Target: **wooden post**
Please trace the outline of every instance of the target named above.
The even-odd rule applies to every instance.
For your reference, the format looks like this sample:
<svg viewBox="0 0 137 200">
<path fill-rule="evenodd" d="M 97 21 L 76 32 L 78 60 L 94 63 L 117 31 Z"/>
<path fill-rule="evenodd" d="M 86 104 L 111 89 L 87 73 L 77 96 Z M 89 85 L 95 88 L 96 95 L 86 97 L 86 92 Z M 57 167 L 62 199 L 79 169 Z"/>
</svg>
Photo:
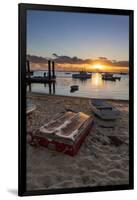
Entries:
<svg viewBox="0 0 137 200">
<path fill-rule="evenodd" d="M 51 78 L 51 62 L 52 61 L 48 60 L 48 75 L 49 81 Z"/>
<path fill-rule="evenodd" d="M 49 94 L 51 94 L 52 90 L 50 81 L 48 84 L 49 88 Z"/>
<path fill-rule="evenodd" d="M 53 60 L 52 63 L 52 77 L 55 78 L 55 65 L 53 64 L 55 64 Z"/>
<path fill-rule="evenodd" d="M 27 61 L 27 70 L 28 78 L 30 78 L 30 64 L 28 59 Z"/>
<path fill-rule="evenodd" d="M 53 94 L 55 94 L 55 82 L 53 82 Z"/>
</svg>

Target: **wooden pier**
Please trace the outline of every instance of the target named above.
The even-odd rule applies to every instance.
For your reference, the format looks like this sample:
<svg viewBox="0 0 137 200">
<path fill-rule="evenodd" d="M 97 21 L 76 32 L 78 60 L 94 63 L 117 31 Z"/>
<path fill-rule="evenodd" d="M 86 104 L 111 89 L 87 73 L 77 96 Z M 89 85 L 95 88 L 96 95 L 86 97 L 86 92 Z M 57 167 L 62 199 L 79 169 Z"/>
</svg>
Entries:
<svg viewBox="0 0 137 200">
<path fill-rule="evenodd" d="M 26 82 L 30 84 L 31 83 L 48 83 L 50 84 L 55 82 L 56 81 L 55 70 L 55 66 L 54 61 L 51 62 L 50 59 L 48 62 L 48 73 L 49 74 L 45 75 L 47 73 L 44 73 L 44 76 L 35 76 L 31 77 L 32 73 L 31 75 L 30 66 L 29 60 L 28 62 L 27 60 L 27 65 L 26 78 Z M 51 66 L 52 67 L 52 70 L 51 70 Z M 51 65 L 51 63 L 52 63 L 52 66 Z"/>
<path fill-rule="evenodd" d="M 42 82 L 43 83 L 45 88 L 48 88 L 49 92 L 49 94 L 55 94 L 56 90 L 55 92 L 56 87 L 55 86 L 56 82 L 55 81 L 51 82 L 43 82 L 42 80 L 41 84 Z M 28 91 L 31 92 L 32 90 L 32 84 L 30 83 L 35 83 L 37 82 L 28 82 L 30 81 L 26 82 L 26 86 L 28 87 Z M 37 83 L 40 83 L 40 82 L 39 80 Z M 31 81 L 32 81 L 32 80 L 31 79 Z"/>
<path fill-rule="evenodd" d="M 56 81 L 56 79 L 54 78 L 50 78 L 50 79 L 47 77 L 30 77 L 32 78 L 27 77 L 26 80 L 28 83 L 52 83 Z"/>
</svg>

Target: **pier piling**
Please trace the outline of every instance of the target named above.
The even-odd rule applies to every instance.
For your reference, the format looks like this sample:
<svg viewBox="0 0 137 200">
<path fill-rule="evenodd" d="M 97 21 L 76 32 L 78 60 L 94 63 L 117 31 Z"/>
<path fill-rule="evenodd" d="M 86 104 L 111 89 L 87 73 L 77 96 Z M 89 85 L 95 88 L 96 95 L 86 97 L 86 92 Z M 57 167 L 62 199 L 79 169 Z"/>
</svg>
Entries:
<svg viewBox="0 0 137 200">
<path fill-rule="evenodd" d="M 26 65 L 27 63 L 27 70 L 28 78 L 30 78 L 30 64 L 28 59 Z"/>
<path fill-rule="evenodd" d="M 51 79 L 51 62 L 52 61 L 48 60 L 48 77 L 50 81 Z"/>
<path fill-rule="evenodd" d="M 55 64 L 53 60 L 52 63 L 52 77 L 55 78 Z"/>
</svg>

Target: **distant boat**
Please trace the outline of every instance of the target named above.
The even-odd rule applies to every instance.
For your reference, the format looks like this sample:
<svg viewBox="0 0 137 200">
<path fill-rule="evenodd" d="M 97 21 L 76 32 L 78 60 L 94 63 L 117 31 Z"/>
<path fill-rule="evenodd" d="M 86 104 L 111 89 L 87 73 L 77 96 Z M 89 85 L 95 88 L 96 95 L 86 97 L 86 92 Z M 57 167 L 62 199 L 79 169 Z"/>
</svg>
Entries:
<svg viewBox="0 0 137 200">
<path fill-rule="evenodd" d="M 102 80 L 116 81 L 116 80 L 113 76 L 113 74 L 109 73 L 106 73 L 102 74 Z"/>
<path fill-rule="evenodd" d="M 121 79 L 122 78 L 118 76 L 114 76 L 115 79 L 120 81 Z"/>
<path fill-rule="evenodd" d="M 70 92 L 73 92 L 79 89 L 79 86 L 77 85 L 73 85 L 69 87 L 71 88 Z"/>
<path fill-rule="evenodd" d="M 111 73 L 104 73 L 106 74 L 102 74 L 102 80 L 114 81 L 119 80 L 122 78 L 120 77 L 113 76 L 113 74 Z"/>
<path fill-rule="evenodd" d="M 71 72 L 65 72 L 65 74 L 71 74 Z"/>
<path fill-rule="evenodd" d="M 93 77 L 92 76 L 91 72 L 90 74 L 84 71 L 82 71 L 76 74 L 72 74 L 72 78 L 86 79 Z"/>
<path fill-rule="evenodd" d="M 119 74 L 123 75 L 127 75 L 127 73 L 122 72 Z"/>
</svg>

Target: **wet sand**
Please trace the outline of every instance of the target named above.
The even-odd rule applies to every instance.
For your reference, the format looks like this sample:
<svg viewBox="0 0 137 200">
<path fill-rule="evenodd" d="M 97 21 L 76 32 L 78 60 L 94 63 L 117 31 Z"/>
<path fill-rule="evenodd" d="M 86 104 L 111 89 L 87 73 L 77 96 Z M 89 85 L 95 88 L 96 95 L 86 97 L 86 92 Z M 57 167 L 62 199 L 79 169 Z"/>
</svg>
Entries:
<svg viewBox="0 0 137 200">
<path fill-rule="evenodd" d="M 72 157 L 68 155 L 61 153 L 39 146 L 37 147 L 27 144 L 27 190 L 53 189 L 56 188 L 65 188 L 84 187 L 91 186 L 89 187 L 98 186 L 113 185 L 128 184 L 129 180 L 129 150 L 128 117 L 128 101 L 113 100 L 109 100 L 110 103 L 115 106 L 121 111 L 120 115 L 120 119 L 115 122 L 115 128 L 102 128 L 102 121 L 95 117 L 90 107 L 89 99 L 76 97 L 53 96 L 45 95 L 38 95 L 30 93 L 27 97 L 36 105 L 37 109 L 31 114 L 27 116 L 27 133 L 34 131 L 41 126 L 53 118 L 53 116 L 59 112 L 70 110 L 77 112 L 83 112 L 89 115 L 93 115 L 95 119 L 95 123 L 93 128 L 82 145 L 76 156 Z"/>
</svg>

